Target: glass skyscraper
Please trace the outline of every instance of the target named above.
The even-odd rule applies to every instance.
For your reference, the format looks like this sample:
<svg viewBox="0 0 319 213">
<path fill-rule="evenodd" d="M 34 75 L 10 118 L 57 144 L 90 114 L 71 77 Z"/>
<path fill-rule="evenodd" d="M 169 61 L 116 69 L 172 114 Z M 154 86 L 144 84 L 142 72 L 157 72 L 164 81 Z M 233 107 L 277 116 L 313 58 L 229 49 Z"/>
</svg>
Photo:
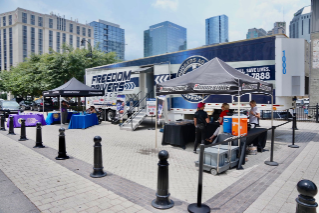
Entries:
<svg viewBox="0 0 319 213">
<path fill-rule="evenodd" d="M 187 50 L 187 41 L 186 39 L 187 29 L 168 21 L 166 21 L 161 23 L 150 26 L 149 29 L 144 31 L 144 57 L 162 54 L 172 52 L 183 50 Z"/>
<path fill-rule="evenodd" d="M 94 46 L 98 45 L 99 49 L 104 52 L 108 53 L 109 52 L 116 52 L 118 59 L 123 60 L 124 60 L 125 48 L 125 46 L 124 29 L 121 29 L 119 25 L 105 21 L 99 19 L 99 20 L 89 23 L 90 26 L 94 27 Z"/>
<path fill-rule="evenodd" d="M 206 30 L 206 45 L 222 43 L 227 42 L 229 41 L 228 32 L 228 17 L 225 15 L 219 15 L 221 16 L 217 16 L 209 18 L 205 20 Z"/>
<path fill-rule="evenodd" d="M 261 28 L 260 29 L 252 28 L 253 29 L 249 29 L 247 35 L 246 33 L 246 37 L 247 39 L 260 37 L 265 36 L 267 35 L 265 34 L 267 34 L 265 30 Z"/>
</svg>

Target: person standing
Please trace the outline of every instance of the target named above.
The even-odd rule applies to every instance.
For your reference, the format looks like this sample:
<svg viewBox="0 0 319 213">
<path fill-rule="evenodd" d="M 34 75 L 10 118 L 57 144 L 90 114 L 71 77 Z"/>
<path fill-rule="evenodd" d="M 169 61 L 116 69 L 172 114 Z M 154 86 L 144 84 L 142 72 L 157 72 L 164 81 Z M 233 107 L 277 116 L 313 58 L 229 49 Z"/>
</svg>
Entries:
<svg viewBox="0 0 319 213">
<path fill-rule="evenodd" d="M 260 111 L 257 107 L 256 105 L 256 101 L 252 100 L 251 102 L 250 100 L 250 104 L 251 108 L 249 112 L 249 121 L 251 125 L 251 128 L 255 128 L 258 124 L 259 126 L 259 120 L 258 120 L 260 117 Z"/>
<path fill-rule="evenodd" d="M 198 109 L 196 113 L 195 112 L 194 123 L 196 131 L 194 147 L 194 153 L 197 153 L 196 150 L 199 144 L 200 143 L 204 144 L 206 129 L 207 123 L 209 123 L 209 119 L 207 114 L 204 110 L 205 106 L 205 103 L 199 102 L 197 108 L 198 106 Z"/>
<path fill-rule="evenodd" d="M 62 118 L 62 122 L 63 124 L 67 123 L 67 119 L 68 115 L 67 108 L 70 106 L 64 101 L 62 101 L 61 111 L 62 113 L 61 112 Z"/>
</svg>

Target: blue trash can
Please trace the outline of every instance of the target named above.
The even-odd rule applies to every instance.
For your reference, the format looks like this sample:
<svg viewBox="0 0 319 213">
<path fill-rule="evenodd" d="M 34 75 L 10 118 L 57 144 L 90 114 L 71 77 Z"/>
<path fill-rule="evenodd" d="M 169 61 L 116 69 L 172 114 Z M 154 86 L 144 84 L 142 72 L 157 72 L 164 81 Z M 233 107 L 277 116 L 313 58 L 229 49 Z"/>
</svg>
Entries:
<svg viewBox="0 0 319 213">
<path fill-rule="evenodd" d="M 224 116 L 223 119 L 223 131 L 226 133 L 232 133 L 232 116 Z"/>
</svg>

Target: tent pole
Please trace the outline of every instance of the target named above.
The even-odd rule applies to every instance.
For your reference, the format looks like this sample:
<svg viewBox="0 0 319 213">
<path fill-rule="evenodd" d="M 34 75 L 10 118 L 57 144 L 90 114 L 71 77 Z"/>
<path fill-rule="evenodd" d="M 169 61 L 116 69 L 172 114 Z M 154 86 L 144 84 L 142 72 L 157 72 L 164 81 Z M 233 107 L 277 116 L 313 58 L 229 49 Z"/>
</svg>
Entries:
<svg viewBox="0 0 319 213">
<path fill-rule="evenodd" d="M 271 95 L 271 125 L 273 128 L 273 95 Z"/>
<path fill-rule="evenodd" d="M 240 131 L 240 97 L 241 99 L 240 95 L 240 91 L 241 89 L 239 79 L 238 80 L 238 87 L 239 85 L 238 94 L 238 134 L 239 138 L 241 136 Z M 238 143 L 240 147 L 240 138 L 238 142 Z"/>
<path fill-rule="evenodd" d="M 61 100 L 61 94 L 60 97 L 60 123 L 62 127 L 62 113 Z"/>
<path fill-rule="evenodd" d="M 156 111 L 155 126 L 155 148 L 157 148 L 157 129 L 158 115 L 158 106 L 157 108 L 158 104 L 157 95 L 156 97 Z"/>
<path fill-rule="evenodd" d="M 43 97 L 43 117 L 44 115 L 44 105 L 45 107 L 44 98 L 44 94 Z"/>
</svg>

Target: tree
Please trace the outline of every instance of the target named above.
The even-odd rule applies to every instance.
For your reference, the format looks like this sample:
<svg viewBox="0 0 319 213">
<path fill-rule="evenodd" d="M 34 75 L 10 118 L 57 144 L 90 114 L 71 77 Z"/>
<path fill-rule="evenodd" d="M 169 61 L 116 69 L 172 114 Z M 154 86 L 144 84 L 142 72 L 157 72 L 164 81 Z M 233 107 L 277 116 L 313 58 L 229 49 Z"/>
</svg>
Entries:
<svg viewBox="0 0 319 213">
<path fill-rule="evenodd" d="M 70 46 L 63 44 L 61 49 L 61 53 L 56 52 L 51 49 L 52 53 L 50 54 L 47 53 L 42 55 L 33 54 L 23 62 L 20 63 L 9 71 L 2 71 L 0 74 L 0 89 L 10 92 L 15 95 L 26 96 L 26 95 L 37 96 L 41 95 L 43 91 L 52 89 L 62 85 L 73 77 L 83 82 L 86 68 L 104 65 L 117 62 L 116 55 L 115 53 L 106 53 L 102 52 L 95 47 L 92 52 L 92 57 L 86 57 L 90 51 L 86 49 L 74 49 Z"/>
</svg>

